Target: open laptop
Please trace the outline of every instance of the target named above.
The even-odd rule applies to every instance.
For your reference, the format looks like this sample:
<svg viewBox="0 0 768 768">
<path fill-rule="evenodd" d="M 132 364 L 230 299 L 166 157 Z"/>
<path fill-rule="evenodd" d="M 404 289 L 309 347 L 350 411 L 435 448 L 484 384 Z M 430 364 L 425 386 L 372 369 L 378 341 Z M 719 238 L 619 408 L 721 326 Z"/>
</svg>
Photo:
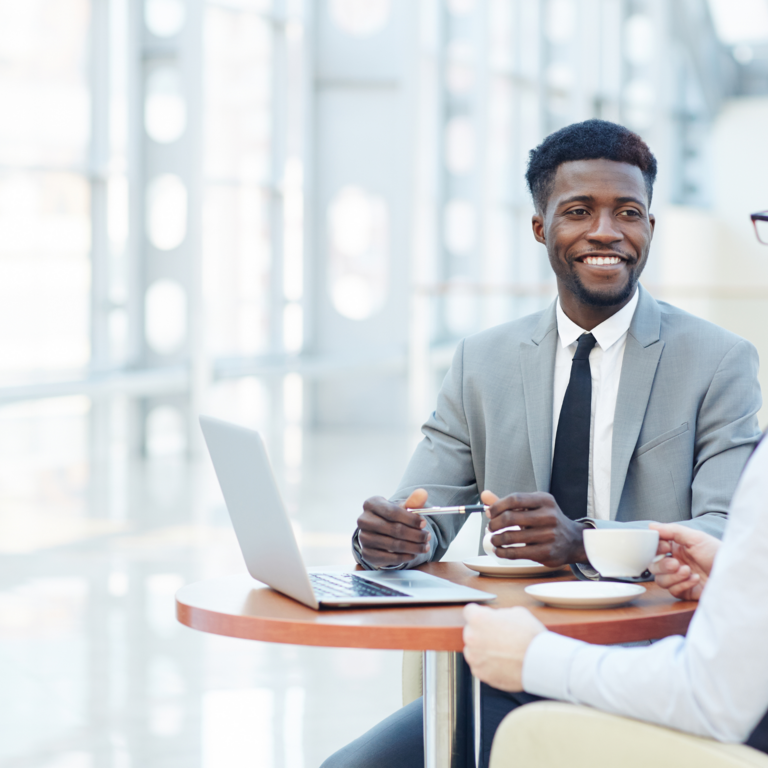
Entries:
<svg viewBox="0 0 768 768">
<path fill-rule="evenodd" d="M 425 603 L 463 603 L 487 601 L 497 597 L 490 593 L 465 587 L 416 570 L 309 572 L 305 566 L 277 486 L 263 441 L 256 431 L 202 415 L 200 423 L 247 568 L 252 577 L 312 608 L 366 606 Z"/>
</svg>

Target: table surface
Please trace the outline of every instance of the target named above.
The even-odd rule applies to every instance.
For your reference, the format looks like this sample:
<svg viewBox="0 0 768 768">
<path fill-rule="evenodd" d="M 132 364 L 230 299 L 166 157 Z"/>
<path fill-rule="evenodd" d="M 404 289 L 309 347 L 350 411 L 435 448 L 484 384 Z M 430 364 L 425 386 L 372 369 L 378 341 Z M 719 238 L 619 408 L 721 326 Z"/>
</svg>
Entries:
<svg viewBox="0 0 768 768">
<path fill-rule="evenodd" d="M 201 631 L 235 637 L 270 642 L 331 647 L 355 647 L 388 649 L 462 651 L 462 605 L 314 610 L 263 585 L 247 576 L 229 576 L 183 586 L 176 595 L 177 617 L 181 623 Z M 549 581 L 574 580 L 568 569 L 535 578 L 504 579 L 480 576 L 459 562 L 427 563 L 421 570 L 476 589 L 494 593 L 498 598 L 487 604 L 493 607 L 525 606 L 552 631 L 589 642 L 606 644 L 653 639 L 686 632 L 697 603 L 678 601 L 652 582 L 645 584 L 647 592 L 628 605 L 609 609 L 561 609 L 546 607 L 523 591 L 527 585 Z"/>
</svg>

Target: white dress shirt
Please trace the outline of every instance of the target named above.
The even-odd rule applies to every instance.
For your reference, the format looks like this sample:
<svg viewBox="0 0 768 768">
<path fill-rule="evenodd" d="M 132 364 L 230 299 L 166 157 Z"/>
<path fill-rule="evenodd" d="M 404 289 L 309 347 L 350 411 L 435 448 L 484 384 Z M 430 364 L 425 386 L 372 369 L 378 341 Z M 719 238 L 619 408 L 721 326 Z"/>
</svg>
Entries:
<svg viewBox="0 0 768 768">
<path fill-rule="evenodd" d="M 618 312 L 591 330 L 597 342 L 589 354 L 592 383 L 592 399 L 587 513 L 589 517 L 604 520 L 610 520 L 611 460 L 614 417 L 627 334 L 639 300 L 639 293 L 637 290 L 629 303 Z M 556 309 L 557 326 L 560 343 L 556 351 L 554 380 L 552 448 L 553 454 L 561 408 L 570 378 L 571 368 L 579 337 L 586 332 L 567 317 L 558 299 Z"/>
<path fill-rule="evenodd" d="M 744 742 L 768 709 L 768 438 L 762 442 L 747 465 L 734 495 L 725 535 L 708 582 L 686 637 L 673 636 L 643 648 L 600 647 L 548 632 L 538 635 L 529 646 L 523 665 L 523 686 L 528 693 L 582 704 L 728 742 Z"/>
</svg>

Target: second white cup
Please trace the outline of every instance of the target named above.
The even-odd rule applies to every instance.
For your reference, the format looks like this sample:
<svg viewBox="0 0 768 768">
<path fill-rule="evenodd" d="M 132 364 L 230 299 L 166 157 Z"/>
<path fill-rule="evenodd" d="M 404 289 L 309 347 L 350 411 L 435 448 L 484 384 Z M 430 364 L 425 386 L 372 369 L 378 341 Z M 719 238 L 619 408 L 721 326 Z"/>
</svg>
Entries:
<svg viewBox="0 0 768 768">
<path fill-rule="evenodd" d="M 605 578 L 623 578 L 638 577 L 645 571 L 656 555 L 659 539 L 658 531 L 643 529 L 588 529 L 583 532 L 584 545 L 590 564 Z"/>
</svg>

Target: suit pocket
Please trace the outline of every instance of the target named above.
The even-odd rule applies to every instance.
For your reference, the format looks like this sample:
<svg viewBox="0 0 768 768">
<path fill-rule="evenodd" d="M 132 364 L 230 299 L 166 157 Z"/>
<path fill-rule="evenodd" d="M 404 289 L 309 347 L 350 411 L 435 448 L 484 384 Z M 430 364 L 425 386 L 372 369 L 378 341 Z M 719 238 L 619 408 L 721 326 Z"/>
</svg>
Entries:
<svg viewBox="0 0 768 768">
<path fill-rule="evenodd" d="M 686 422 L 675 428 L 662 434 L 655 438 L 645 443 L 636 450 L 634 456 L 637 458 L 660 445 L 679 436 L 680 435 L 688 432 L 688 423 Z"/>
</svg>

